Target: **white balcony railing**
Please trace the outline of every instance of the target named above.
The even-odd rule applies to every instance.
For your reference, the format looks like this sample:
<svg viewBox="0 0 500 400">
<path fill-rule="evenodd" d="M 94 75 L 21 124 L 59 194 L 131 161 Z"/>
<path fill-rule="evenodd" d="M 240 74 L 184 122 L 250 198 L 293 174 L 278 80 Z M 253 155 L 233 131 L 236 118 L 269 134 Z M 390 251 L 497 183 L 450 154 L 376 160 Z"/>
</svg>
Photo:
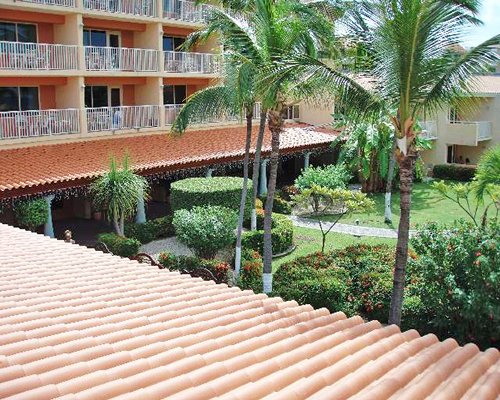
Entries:
<svg viewBox="0 0 500 400">
<path fill-rule="evenodd" d="M 421 137 L 426 139 L 433 140 L 437 139 L 437 126 L 436 121 L 423 121 L 419 123 L 422 129 L 422 130 L 420 134 Z"/>
<path fill-rule="evenodd" d="M 126 14 L 138 16 L 157 17 L 156 6 L 156 0 L 83 0 L 84 9 L 119 14 Z"/>
<path fill-rule="evenodd" d="M 483 140 L 487 140 L 492 138 L 492 126 L 491 122 L 487 121 L 480 121 L 482 122 L 477 122 L 477 129 L 478 139 L 479 141 Z"/>
<path fill-rule="evenodd" d="M 80 133 L 79 118 L 79 109 L 55 109 L 53 110 L 40 110 L 0 112 L 0 139 L 13 139 L 55 135 Z"/>
<path fill-rule="evenodd" d="M 228 115 L 227 116 L 216 118 L 199 118 L 190 120 L 190 125 L 211 124 L 222 123 L 235 121 L 239 121 L 241 117 Z M 184 104 L 168 104 L 164 105 L 165 119 L 165 125 L 172 125 L 175 119 L 182 108 Z M 261 103 L 255 103 L 253 111 L 253 120 L 260 120 Z"/>
<path fill-rule="evenodd" d="M 46 5 L 54 6 L 69 7 L 75 7 L 76 1 L 74 0 L 21 0 L 28 3 L 30 3 Z"/>
<path fill-rule="evenodd" d="M 196 5 L 194 1 L 176 0 L 164 0 L 163 5 L 163 14 L 164 18 L 184 21 L 186 22 L 203 23 L 205 22 L 209 6 L 204 4 Z"/>
<path fill-rule="evenodd" d="M 17 70 L 74 70 L 78 68 L 77 57 L 77 46 L 72 46 L 56 44 L 31 43 L 0 41 L 0 69 Z"/>
<path fill-rule="evenodd" d="M 140 106 L 129 106 L 86 108 L 87 118 L 87 122 L 88 132 L 108 131 L 132 129 L 152 128 L 159 127 L 159 106 L 151 105 L 144 105 Z"/>
<path fill-rule="evenodd" d="M 85 46 L 85 57 L 86 69 L 90 71 L 116 70 L 120 71 L 141 72 L 153 72 L 158 71 L 158 51 L 149 49 L 125 48 Z"/>
<path fill-rule="evenodd" d="M 215 74 L 220 72 L 220 58 L 218 55 L 207 53 L 202 53 L 182 52 L 166 51 L 164 54 L 164 68 L 165 72 L 174 73 L 192 73 Z"/>
</svg>

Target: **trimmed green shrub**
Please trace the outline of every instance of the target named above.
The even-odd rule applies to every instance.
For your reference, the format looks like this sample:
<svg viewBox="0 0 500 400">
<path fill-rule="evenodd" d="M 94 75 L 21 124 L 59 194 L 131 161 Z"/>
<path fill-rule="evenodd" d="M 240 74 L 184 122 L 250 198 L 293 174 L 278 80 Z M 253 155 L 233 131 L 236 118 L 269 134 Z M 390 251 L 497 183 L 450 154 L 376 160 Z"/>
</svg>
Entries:
<svg viewBox="0 0 500 400">
<path fill-rule="evenodd" d="M 442 338 L 452 337 L 462 344 L 472 341 L 483 348 L 500 346 L 500 225 L 492 220 L 485 228 L 477 228 L 472 224 L 460 221 L 451 226 L 430 223 L 420 228 L 411 241 L 412 246 L 418 255 L 410 257 L 408 267 L 409 283 L 407 297 L 403 305 L 403 324 L 405 328 L 414 328 L 425 334 L 431 331 Z"/>
<path fill-rule="evenodd" d="M 274 289 L 276 294 L 286 299 L 294 299 L 302 303 L 309 303 L 317 307 L 327 307 L 331 312 L 341 311 L 349 315 L 360 314 L 368 319 L 378 319 L 386 322 L 389 308 L 392 286 L 392 269 L 394 261 L 394 249 L 386 245 L 373 246 L 365 245 L 356 245 L 324 254 L 320 252 L 301 257 L 282 265 L 274 275 Z"/>
<path fill-rule="evenodd" d="M 278 254 L 288 251 L 293 245 L 293 223 L 289 218 L 281 214 L 273 213 L 272 218 L 272 231 L 271 229 L 273 254 Z M 263 251 L 264 232 L 263 229 L 263 213 L 257 213 L 257 226 L 259 230 L 256 231 L 244 232 L 242 238 L 242 247 L 245 248 L 254 250 L 260 253 L 264 252 Z"/>
<path fill-rule="evenodd" d="M 141 224 L 133 223 L 129 223 L 125 224 L 125 236 L 127 237 L 136 239 L 143 244 L 162 238 L 174 236 L 175 232 L 172 223 L 173 216 L 166 216 L 160 218 L 154 219 Z"/>
<path fill-rule="evenodd" d="M 212 205 L 225 207 L 235 211 L 239 210 L 241 195 L 243 184 L 243 179 L 236 177 L 212 177 L 210 178 L 189 178 L 172 183 L 171 187 L 170 200 L 172 211 L 183 209 L 189 210 L 196 206 Z M 252 189 L 252 181 L 248 179 L 247 201 L 246 214 L 249 214 L 251 209 Z"/>
<path fill-rule="evenodd" d="M 179 268 L 179 264 L 177 256 L 172 253 L 168 252 L 164 252 L 160 253 L 158 257 L 158 262 L 165 268 L 169 270 L 178 270 Z"/>
<path fill-rule="evenodd" d="M 46 200 L 42 198 L 36 199 L 17 202 L 14 206 L 14 210 L 15 216 L 19 225 L 27 228 L 31 230 L 35 230 L 39 226 L 44 224 L 47 222 L 49 209 Z"/>
<path fill-rule="evenodd" d="M 302 171 L 301 175 L 295 180 L 295 186 L 300 190 L 311 188 L 313 184 L 330 189 L 345 189 L 351 177 L 345 166 L 342 163 L 337 165 L 329 165 L 322 167 L 310 167 Z"/>
<path fill-rule="evenodd" d="M 194 270 L 198 268 L 206 268 L 212 273 L 217 281 L 227 283 L 228 281 L 228 274 L 232 267 L 227 263 L 221 260 L 213 259 L 208 260 L 193 256 L 175 256 L 174 254 L 167 252 L 161 252 L 158 258 L 159 263 L 164 267 L 172 271 L 175 270 L 192 272 Z"/>
<path fill-rule="evenodd" d="M 138 240 L 131 238 L 127 238 L 119 236 L 114 233 L 103 233 L 98 236 L 98 241 L 104 243 L 113 254 L 118 255 L 124 257 L 132 257 L 138 253 L 141 244 Z"/>
<path fill-rule="evenodd" d="M 433 167 L 433 177 L 437 179 L 441 179 L 461 181 L 467 182 L 472 180 L 474 178 L 476 171 L 476 166 L 471 165 L 457 164 L 438 164 Z"/>
<path fill-rule="evenodd" d="M 187 245 L 197 256 L 209 259 L 214 258 L 217 252 L 227 246 L 233 243 L 235 239 L 235 230 L 237 222 L 237 216 L 236 212 L 225 207 L 208 205 L 202 207 L 196 206 L 189 210 L 184 209 L 178 210 L 174 213 L 173 224 L 179 241 Z"/>
<path fill-rule="evenodd" d="M 291 203 L 278 196 L 275 196 L 273 203 L 273 212 L 280 214 L 290 215 L 292 212 L 292 207 Z"/>
<path fill-rule="evenodd" d="M 262 292 L 263 288 L 262 274 L 263 272 L 263 262 L 262 257 L 257 251 L 246 249 L 242 250 L 242 266 L 240 276 L 240 280 L 238 286 L 242 289 L 248 289 L 252 290 L 256 293 Z"/>
</svg>

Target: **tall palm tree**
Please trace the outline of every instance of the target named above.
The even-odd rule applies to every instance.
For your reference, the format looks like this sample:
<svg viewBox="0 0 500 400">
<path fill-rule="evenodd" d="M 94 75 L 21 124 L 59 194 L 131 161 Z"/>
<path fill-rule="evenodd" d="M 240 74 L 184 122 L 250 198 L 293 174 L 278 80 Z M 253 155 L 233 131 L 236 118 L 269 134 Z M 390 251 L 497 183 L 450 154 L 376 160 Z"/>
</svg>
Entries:
<svg viewBox="0 0 500 400">
<path fill-rule="evenodd" d="M 373 59 L 373 66 L 370 73 L 374 81 L 372 91 L 362 87 L 357 88 L 358 96 L 353 96 L 356 90 L 350 77 L 341 75 L 335 70 L 314 60 L 310 60 L 307 67 L 304 58 L 288 64 L 285 69 L 294 69 L 294 75 L 300 68 L 304 78 L 311 81 L 321 80 L 326 87 L 336 86 L 344 103 L 354 114 L 365 113 L 371 108 L 376 109 L 378 104 L 386 104 L 388 108 L 398 110 L 391 116 L 396 138 L 396 159 L 400 173 L 400 217 L 389 322 L 400 325 L 408 251 L 411 198 L 414 168 L 418 153 L 416 136 L 420 133 L 414 121 L 421 115 L 431 114 L 453 103 L 470 108 L 472 96 L 468 96 L 475 82 L 474 75 L 485 72 L 487 67 L 498 60 L 493 47 L 500 43 L 500 35 L 495 36 L 458 57 L 449 51 L 461 43 L 468 27 L 479 22 L 476 17 L 479 5 L 478 0 L 372 0 L 358 2 L 357 7 L 350 12 L 347 21 L 347 28 L 363 39 Z"/>
<path fill-rule="evenodd" d="M 124 236 L 124 225 L 125 221 L 136 213 L 138 202 L 141 196 L 146 202 L 149 197 L 148 193 L 149 187 L 147 180 L 143 177 L 135 174 L 129 167 L 128 157 L 125 157 L 120 168 L 115 158 L 111 158 L 109 171 L 93 182 L 90 188 L 93 201 L 96 207 L 103 210 L 108 220 L 112 221 L 116 232 L 120 236 Z"/>
</svg>

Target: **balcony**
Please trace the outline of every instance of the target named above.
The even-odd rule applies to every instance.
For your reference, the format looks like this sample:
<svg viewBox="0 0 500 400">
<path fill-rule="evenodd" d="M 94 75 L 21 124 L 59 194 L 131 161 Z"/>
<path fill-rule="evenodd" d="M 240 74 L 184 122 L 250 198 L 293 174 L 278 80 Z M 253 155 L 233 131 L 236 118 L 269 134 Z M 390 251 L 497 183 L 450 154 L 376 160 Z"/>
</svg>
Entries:
<svg viewBox="0 0 500 400">
<path fill-rule="evenodd" d="M 212 74 L 216 74 L 220 72 L 220 57 L 217 55 L 206 53 L 176 52 L 172 51 L 164 52 L 164 71 L 170 73 L 189 73 Z"/>
<path fill-rule="evenodd" d="M 113 71 L 136 72 L 154 72 L 158 71 L 158 51 L 149 49 L 125 48 L 105 47 L 85 46 L 85 62 L 87 71 Z"/>
<path fill-rule="evenodd" d="M 206 21 L 206 17 L 209 6 L 203 4 L 197 5 L 193 1 L 177 0 L 164 0 L 163 7 L 163 17 L 169 19 L 200 24 L 204 23 Z"/>
<path fill-rule="evenodd" d="M 0 112 L 0 139 L 18 139 L 43 136 L 52 136 L 66 134 L 80 133 L 79 118 L 79 109 L 56 109 L 54 110 L 40 110 Z"/>
<path fill-rule="evenodd" d="M 88 10 L 118 14 L 124 14 L 142 17 L 157 17 L 156 6 L 156 0 L 83 0 L 84 9 Z M 53 0 L 56 1 L 63 1 L 61 0 Z"/>
<path fill-rule="evenodd" d="M 419 136 L 425 139 L 430 140 L 436 140 L 437 138 L 437 126 L 436 121 L 424 121 L 420 123 L 422 130 Z"/>
<path fill-rule="evenodd" d="M 50 6 L 71 7 L 75 7 L 77 1 L 73 0 L 20 0 L 23 2 L 37 4 Z"/>
<path fill-rule="evenodd" d="M 78 55 L 77 46 L 72 46 L 55 44 L 29 43 L 0 41 L 0 70 L 74 70 L 78 69 Z"/>
<path fill-rule="evenodd" d="M 449 122 L 446 126 L 448 132 L 446 140 L 450 144 L 473 146 L 477 146 L 480 141 L 492 139 L 492 125 L 490 121 L 457 121 L 455 122 Z"/>
<path fill-rule="evenodd" d="M 110 131 L 134 129 L 152 128 L 159 127 L 159 106 L 151 105 L 143 105 L 139 106 L 129 106 L 86 108 L 87 118 L 87 124 L 88 132 Z"/>
</svg>

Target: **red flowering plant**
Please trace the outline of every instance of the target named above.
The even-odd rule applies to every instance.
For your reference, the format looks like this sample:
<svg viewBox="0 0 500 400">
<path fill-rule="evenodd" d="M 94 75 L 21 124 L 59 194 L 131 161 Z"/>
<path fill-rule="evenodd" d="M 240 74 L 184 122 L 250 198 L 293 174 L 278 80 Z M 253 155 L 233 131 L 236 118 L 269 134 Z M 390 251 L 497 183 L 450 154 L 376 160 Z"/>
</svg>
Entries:
<svg viewBox="0 0 500 400">
<path fill-rule="evenodd" d="M 242 253 L 242 267 L 239 281 L 238 286 L 243 289 L 248 289 L 252 290 L 256 293 L 262 292 L 263 285 L 262 280 L 263 266 L 263 262 L 262 257 L 257 251 L 250 249 L 244 249 Z"/>
<path fill-rule="evenodd" d="M 171 270 L 177 270 L 179 269 L 179 265 L 177 257 L 173 254 L 169 252 L 166 251 L 159 254 L 158 261 L 164 268 Z"/>
</svg>

